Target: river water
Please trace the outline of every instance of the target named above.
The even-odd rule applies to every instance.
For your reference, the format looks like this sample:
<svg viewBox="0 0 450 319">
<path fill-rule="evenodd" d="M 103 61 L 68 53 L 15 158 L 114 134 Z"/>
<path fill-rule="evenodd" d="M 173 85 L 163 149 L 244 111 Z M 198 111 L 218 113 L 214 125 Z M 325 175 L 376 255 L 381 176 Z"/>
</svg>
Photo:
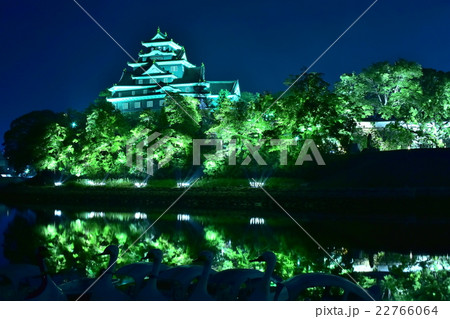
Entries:
<svg viewBox="0 0 450 319">
<path fill-rule="evenodd" d="M 308 214 L 296 215 L 293 220 L 282 211 L 265 211 L 255 212 L 220 210 L 187 210 L 174 208 L 163 215 L 163 210 L 117 212 L 97 211 L 68 211 L 43 207 L 36 209 L 8 207 L 0 204 L 0 265 L 11 263 L 35 263 L 35 253 L 38 246 L 48 247 L 47 262 L 51 273 L 94 277 L 105 267 L 107 259 L 95 256 L 110 244 L 117 244 L 124 254 L 118 261 L 118 266 L 139 261 L 150 248 L 160 248 L 164 253 L 164 262 L 170 265 L 190 264 L 200 251 L 207 249 L 215 254 L 213 267 L 217 270 L 239 267 L 263 267 L 249 262 L 268 249 L 275 252 L 278 258 L 276 274 L 284 279 L 300 273 L 319 271 L 341 273 L 343 267 L 347 271 L 388 271 L 390 266 L 402 263 L 419 261 L 428 256 L 447 256 L 450 250 L 448 229 L 449 221 L 429 219 L 425 220 L 385 218 L 345 218 L 328 214 Z"/>
</svg>

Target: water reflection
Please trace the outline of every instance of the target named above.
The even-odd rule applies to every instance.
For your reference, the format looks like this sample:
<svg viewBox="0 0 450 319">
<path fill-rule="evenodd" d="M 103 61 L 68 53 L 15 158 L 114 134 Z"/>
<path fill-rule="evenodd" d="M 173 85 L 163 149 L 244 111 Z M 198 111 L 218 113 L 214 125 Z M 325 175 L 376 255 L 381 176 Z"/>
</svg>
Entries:
<svg viewBox="0 0 450 319">
<path fill-rule="evenodd" d="M 34 253 L 36 241 L 34 234 L 37 222 L 37 216 L 32 210 L 21 210 L 11 209 L 1 206 L 2 213 L 0 216 L 0 232 L 1 236 L 0 241 L 1 246 L 0 253 L 0 262 L 2 265 L 10 263 L 35 263 Z"/>
<path fill-rule="evenodd" d="M 4 256 L 3 245 L 4 247 L 4 238 L 3 234 L 4 234 L 9 224 L 14 217 L 14 215 L 10 214 L 10 210 L 5 206 L 0 204 L 0 266 L 2 266 L 8 263 L 7 259 Z"/>
<path fill-rule="evenodd" d="M 163 263 L 170 265 L 181 265 L 190 263 L 203 250 L 211 250 L 215 255 L 213 268 L 218 271 L 231 268 L 255 268 L 263 271 L 262 266 L 249 261 L 268 249 L 276 253 L 278 262 L 274 273 L 281 278 L 288 278 L 300 273 L 323 272 L 339 274 L 350 272 L 390 271 L 390 268 L 407 264 L 404 271 L 420 271 L 422 266 L 435 257 L 410 252 L 410 243 L 402 242 L 409 253 L 403 254 L 386 251 L 386 247 L 380 244 L 378 249 L 363 245 L 374 244 L 371 240 L 356 242 L 347 234 L 348 238 L 337 236 L 333 231 L 345 227 L 333 221 L 318 224 L 308 223 L 307 228 L 311 230 L 326 248 L 331 255 L 342 267 L 338 266 L 328 257 L 288 219 L 270 214 L 250 217 L 242 211 L 224 214 L 189 211 L 174 211 L 166 214 L 160 219 L 159 213 L 149 212 L 131 212 L 127 213 L 94 211 L 82 212 L 73 212 L 56 209 L 47 211 L 15 210 L 0 206 L 0 230 L 3 235 L 0 240 L 4 242 L 5 250 L 1 251 L 1 263 L 34 263 L 34 252 L 40 244 L 49 248 L 48 265 L 50 273 L 64 274 L 75 273 L 80 276 L 95 277 L 105 267 L 103 259 L 94 256 L 102 252 L 107 245 L 112 244 L 118 245 L 122 251 L 128 249 L 127 253 L 118 260 L 118 267 L 138 261 L 145 255 L 150 248 L 159 248 L 164 252 Z M 439 261 L 436 269 L 450 269 L 448 259 Z M 354 229 L 353 236 L 358 236 L 357 227 L 367 231 L 359 225 L 350 222 L 351 226 L 347 231 Z"/>
</svg>

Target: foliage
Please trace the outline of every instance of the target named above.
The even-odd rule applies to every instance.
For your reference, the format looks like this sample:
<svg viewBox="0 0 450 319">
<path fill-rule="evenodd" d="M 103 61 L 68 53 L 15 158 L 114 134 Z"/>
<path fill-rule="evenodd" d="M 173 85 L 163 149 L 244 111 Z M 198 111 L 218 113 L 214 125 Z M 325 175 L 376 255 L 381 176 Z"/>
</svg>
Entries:
<svg viewBox="0 0 450 319">
<path fill-rule="evenodd" d="M 80 176 L 81 174 L 79 159 L 76 152 L 80 148 L 78 147 L 79 139 L 69 133 L 70 128 L 65 127 L 57 123 L 55 123 L 48 126 L 46 134 L 43 139 L 43 142 L 40 148 L 46 154 L 36 165 L 36 169 L 45 170 L 57 171 L 65 173 L 68 175 L 73 175 Z"/>
<path fill-rule="evenodd" d="M 313 139 L 320 149 L 326 152 L 340 152 L 348 146 L 351 134 L 355 126 L 355 122 L 343 105 L 340 104 L 336 94 L 330 91 L 328 83 L 322 79 L 322 74 L 314 73 L 310 73 L 297 80 L 298 77 L 293 77 L 286 82 L 287 85 L 293 85 L 288 95 L 277 105 L 278 107 L 274 120 L 276 122 L 277 130 L 280 136 L 283 134 L 289 137 L 296 137 L 301 141 L 308 139 Z"/>
<path fill-rule="evenodd" d="M 362 116 L 366 117 L 373 114 L 380 115 L 383 119 L 388 120 L 394 119 L 398 121 L 403 121 L 408 120 L 412 112 L 412 108 L 419 104 L 422 93 L 418 79 L 422 76 L 422 69 L 417 63 L 400 60 L 392 64 L 385 62 L 375 63 L 358 75 L 354 74 L 341 76 L 341 82 L 337 84 L 337 92 L 349 107 L 355 107 L 361 110 Z"/>
<path fill-rule="evenodd" d="M 240 240 L 233 239 L 233 232 L 240 233 L 235 227 L 225 228 L 217 225 L 207 224 L 199 230 L 195 227 L 199 236 L 197 240 L 192 240 L 190 232 L 194 229 L 189 224 L 177 225 L 176 231 L 171 224 L 167 230 L 151 228 L 136 244 L 131 245 L 147 229 L 149 222 L 145 220 L 133 220 L 133 215 L 108 213 L 110 219 L 94 218 L 87 220 L 79 218 L 62 222 L 41 225 L 38 232 L 39 238 L 38 244 L 45 244 L 49 250 L 48 264 L 50 273 L 76 272 L 82 276 L 95 277 L 106 265 L 107 259 L 95 256 L 110 244 L 118 244 L 121 251 L 129 250 L 118 260 L 117 267 L 139 261 L 151 248 L 158 248 L 164 252 L 163 262 L 170 266 L 191 264 L 202 248 L 212 251 L 215 255 L 213 268 L 218 271 L 235 268 L 249 268 L 264 271 L 264 264 L 249 262 L 266 250 L 273 250 L 278 258 L 274 274 L 283 280 L 299 274 L 323 272 L 344 276 L 352 270 L 352 263 L 347 261 L 349 252 L 345 249 L 328 249 L 333 259 L 338 262 L 343 268 L 337 266 L 333 260 L 312 246 L 308 248 L 300 245 L 290 245 L 287 236 L 274 233 L 266 244 L 258 246 L 247 244 L 247 240 L 240 234 L 236 234 Z M 416 259 L 397 254 L 381 254 L 382 261 L 392 265 L 389 274 L 380 281 L 384 300 L 447 300 L 450 295 L 450 282 L 448 270 L 450 266 L 448 257 L 432 257 Z M 361 273 L 352 274 L 364 288 L 369 288 L 378 282 L 374 279 Z M 112 220 L 113 215 L 117 218 Z"/>
<path fill-rule="evenodd" d="M 61 116 L 49 110 L 45 110 L 43 111 L 34 111 L 24 115 L 16 119 L 11 123 L 10 128 L 5 134 L 4 138 L 5 154 L 10 163 L 16 171 L 21 172 L 29 165 L 35 165 L 42 160 L 45 154 L 39 147 L 42 143 L 47 131 L 47 126 L 61 121 Z"/>
<path fill-rule="evenodd" d="M 371 119 L 379 119 L 393 121 L 385 132 L 381 132 L 384 142 L 383 150 L 404 149 L 410 147 L 444 147 L 449 135 L 448 123 L 450 116 L 449 110 L 450 82 L 450 74 L 429 69 L 423 69 L 419 64 L 401 59 L 392 64 L 385 62 L 375 63 L 359 74 L 354 73 L 342 75 L 336 86 L 336 92 L 342 104 L 356 121 Z"/>
<path fill-rule="evenodd" d="M 254 145 L 261 144 L 261 141 L 267 137 L 266 133 L 270 128 L 270 123 L 267 122 L 262 115 L 263 112 L 269 105 L 271 97 L 265 96 L 260 96 L 256 99 L 247 103 L 241 102 L 235 102 L 227 98 L 227 92 L 221 90 L 217 105 L 213 112 L 213 123 L 206 133 L 209 138 L 218 139 L 223 140 L 223 149 L 214 156 L 210 153 L 210 158 L 204 162 L 204 170 L 205 174 L 212 175 L 225 172 L 227 162 L 228 163 L 230 153 L 235 152 L 236 164 L 240 165 L 249 154 L 247 144 Z M 216 150 L 212 149 L 214 155 Z"/>
<path fill-rule="evenodd" d="M 386 126 L 384 130 L 378 132 L 381 138 L 378 148 L 382 150 L 386 150 L 407 149 L 413 143 L 415 136 L 412 132 L 403 126 L 402 126 L 397 123 L 391 123 Z"/>
<path fill-rule="evenodd" d="M 450 295 L 450 274 L 448 270 L 450 268 L 449 259 L 432 257 L 422 261 L 415 260 L 410 262 L 405 262 L 398 266 L 391 269 L 391 274 L 385 277 L 382 283 L 385 293 L 384 298 L 389 300 L 406 301 L 429 301 L 434 300 L 447 301 Z M 420 267 L 420 270 L 414 271 L 404 271 L 413 266 Z"/>
<path fill-rule="evenodd" d="M 117 174 L 124 171 L 126 162 L 125 146 L 128 139 L 128 129 L 127 124 L 121 112 L 115 109 L 113 105 L 105 101 L 99 101 L 97 104 L 91 107 L 87 114 L 85 132 L 83 135 L 82 143 L 83 147 L 81 151 L 80 157 L 83 164 L 83 172 L 91 176 L 99 176 L 107 174 Z"/>
<path fill-rule="evenodd" d="M 82 113 L 71 110 L 58 114 L 48 111 L 31 112 L 13 121 L 10 129 L 5 135 L 5 155 L 18 172 L 26 170 L 51 171 L 55 174 L 101 179 L 111 176 L 120 177 L 143 174 L 133 167 L 127 167 L 126 146 L 131 137 L 143 141 L 142 132 L 160 132 L 167 140 L 153 151 L 153 161 L 160 162 L 169 155 L 172 159 L 167 166 L 167 173 L 182 169 L 188 171 L 192 166 L 192 139 L 204 138 L 219 139 L 223 141 L 223 148 L 217 153 L 214 147 L 203 147 L 202 154 L 210 155 L 203 159 L 203 172 L 210 176 L 226 176 L 235 175 L 261 168 L 251 156 L 249 146 L 262 145 L 258 152 L 270 169 L 280 168 L 288 172 L 306 139 L 312 139 L 322 153 L 348 153 L 356 143 L 365 149 L 370 135 L 372 147 L 381 150 L 392 150 L 413 148 L 445 147 L 450 145 L 450 73 L 427 69 L 414 62 L 399 60 L 393 63 L 385 62 L 375 63 L 359 73 L 343 74 L 332 90 L 320 73 L 306 73 L 301 78 L 292 75 L 285 84 L 292 87 L 285 95 L 243 93 L 239 101 L 230 100 L 226 91 L 220 92 L 216 105 L 208 109 L 200 109 L 196 99 L 176 94 L 166 97 L 165 106 L 161 111 L 145 110 L 140 113 L 122 113 L 104 99 L 106 92 Z M 360 125 L 361 121 L 377 123 L 381 120 L 389 121 L 386 126 L 368 128 Z M 279 162 L 279 154 L 287 149 L 288 165 Z M 269 144 L 270 139 L 287 139 L 291 141 L 281 145 Z M 228 165 L 232 153 L 235 153 L 236 166 Z M 141 156 L 148 155 L 143 148 Z"/>
<path fill-rule="evenodd" d="M 185 97 L 178 94 L 172 94 L 169 96 L 167 96 L 163 113 L 165 115 L 168 126 L 177 132 L 181 134 L 186 135 L 191 137 L 195 137 L 198 133 L 200 126 L 201 117 L 198 105 L 198 101 L 194 98 L 190 97 Z"/>
</svg>

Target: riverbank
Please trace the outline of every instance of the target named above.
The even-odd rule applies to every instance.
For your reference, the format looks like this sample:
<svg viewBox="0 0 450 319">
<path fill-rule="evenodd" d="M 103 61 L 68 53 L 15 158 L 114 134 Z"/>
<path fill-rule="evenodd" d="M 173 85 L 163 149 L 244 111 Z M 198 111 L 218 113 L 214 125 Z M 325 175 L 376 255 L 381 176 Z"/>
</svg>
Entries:
<svg viewBox="0 0 450 319">
<path fill-rule="evenodd" d="M 247 187 L 240 187 L 232 188 L 228 187 L 207 189 L 198 187 L 193 187 L 181 196 L 186 189 L 146 188 L 73 187 L 47 187 L 27 186 L 18 184 L 5 187 L 0 192 L 0 202 L 15 207 L 34 207 L 43 206 L 58 209 L 83 210 L 83 209 L 112 211 L 147 210 L 156 208 L 163 209 L 168 207 L 178 199 L 177 206 L 189 209 L 213 209 L 280 210 L 274 199 L 292 214 L 312 212 L 319 213 L 329 213 L 345 215 L 370 215 L 385 216 L 450 217 L 446 208 L 450 197 L 450 188 L 443 187 L 409 188 L 335 188 L 282 190 L 278 189 L 264 188 L 271 195 L 269 196 L 261 189 L 254 189 Z"/>
<path fill-rule="evenodd" d="M 418 149 L 383 152 L 364 152 L 359 154 L 329 156 L 325 158 L 326 166 L 311 165 L 312 163 L 287 171 L 280 170 L 259 181 L 264 182 L 264 189 L 250 187 L 248 178 L 201 178 L 182 196 L 185 188 L 177 188 L 177 181 L 173 179 L 160 180 L 150 179 L 146 187 L 136 188 L 133 181 L 120 182 L 114 179 L 103 186 L 88 180 L 83 184 L 76 181 L 69 181 L 60 186 L 38 186 L 28 182 L 8 185 L 0 188 L 0 202 L 17 207 L 35 207 L 40 206 L 80 210 L 124 211 L 137 210 L 147 211 L 154 208 L 165 209 L 174 203 L 178 198 L 177 207 L 197 209 L 237 209 L 249 211 L 260 210 L 281 210 L 275 200 L 292 214 L 317 213 L 347 216 L 379 216 L 387 218 L 396 216 L 450 218 L 447 207 L 450 196 L 450 149 Z"/>
</svg>

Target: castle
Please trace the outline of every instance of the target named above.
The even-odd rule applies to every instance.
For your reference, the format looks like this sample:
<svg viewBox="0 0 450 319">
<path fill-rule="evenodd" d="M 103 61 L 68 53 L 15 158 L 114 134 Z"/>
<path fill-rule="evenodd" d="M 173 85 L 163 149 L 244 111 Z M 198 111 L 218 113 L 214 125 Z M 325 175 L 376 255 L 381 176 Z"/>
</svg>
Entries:
<svg viewBox="0 0 450 319">
<path fill-rule="evenodd" d="M 134 62 L 128 62 L 128 66 L 133 70 L 124 70 L 118 83 L 109 88 L 112 95 L 106 99 L 122 112 L 131 112 L 146 109 L 160 110 L 164 105 L 166 96 L 175 93 L 185 96 L 189 96 L 198 99 L 200 108 L 207 108 L 213 106 L 219 96 L 220 91 L 224 90 L 228 92 L 228 99 L 238 100 L 240 96 L 239 81 L 206 81 L 204 64 L 198 67 L 188 61 L 184 47 L 176 43 L 158 28 L 156 35 L 148 41 L 142 42 L 144 48 L 139 54 L 138 60 Z"/>
</svg>

